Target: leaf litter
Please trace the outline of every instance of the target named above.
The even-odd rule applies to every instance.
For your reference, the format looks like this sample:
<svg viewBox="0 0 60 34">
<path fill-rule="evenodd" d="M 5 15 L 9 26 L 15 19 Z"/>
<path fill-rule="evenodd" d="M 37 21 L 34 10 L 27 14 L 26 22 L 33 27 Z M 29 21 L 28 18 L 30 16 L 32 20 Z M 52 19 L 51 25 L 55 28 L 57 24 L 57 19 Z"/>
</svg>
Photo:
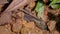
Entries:
<svg viewBox="0 0 60 34">
<path fill-rule="evenodd" d="M 16 8 L 17 9 L 11 10 L 12 8 L 9 10 L 5 12 L 4 11 L 2 11 L 3 8 L 2 8 L 3 6 L 7 6 L 5 4 L 3 5 L 3 4 L 0 4 L 0 6 L 1 8 L 0 8 L 0 16 L 2 16 L 1 14 L 4 13 L 5 14 L 5 13 L 8 13 L 7 15 L 7 17 L 4 16 L 4 17 L 0 18 L 0 20 L 2 20 L 2 21 L 0 22 L 1 24 L 0 24 L 0 34 L 60 34 L 59 28 L 60 26 L 59 26 L 60 24 L 59 23 L 60 21 L 59 20 L 60 20 L 60 16 L 59 15 L 60 15 L 60 12 L 59 12 L 60 11 L 59 9 L 60 9 L 60 7 L 59 6 L 60 4 L 59 4 L 60 2 L 55 0 L 50 0 L 50 1 L 47 0 L 23 0 L 23 1 L 29 1 L 26 3 L 26 5 L 21 6 L 18 9 Z M 9 23 L 7 23 L 7 21 L 6 21 L 7 19 L 6 20 L 3 20 L 3 19 L 7 18 L 9 14 L 9 12 L 7 12 L 11 10 L 11 16 L 10 16 L 11 18 L 8 19 Z M 48 5 L 46 5 L 49 2 L 50 2 Z M 6 23 L 4 23 L 4 21 L 6 21 Z M 45 29 L 45 26 L 46 26 L 46 29 Z M 56 7 L 55 5 L 57 5 Z M 22 8 L 23 10 L 21 10 Z M 27 4 L 27 3 L 29 3 Z M 2 19 L 2 18 L 4 18 Z M 9 5 L 10 5 L 10 4 Z M 17 6 L 17 5 L 16 5 Z M 9 7 L 9 6 L 8 6 Z M 2 23 L 3 22 L 3 23 Z M 7 23 L 7 24 L 6 23 Z M 42 24 L 42 25 L 41 25 Z"/>
</svg>

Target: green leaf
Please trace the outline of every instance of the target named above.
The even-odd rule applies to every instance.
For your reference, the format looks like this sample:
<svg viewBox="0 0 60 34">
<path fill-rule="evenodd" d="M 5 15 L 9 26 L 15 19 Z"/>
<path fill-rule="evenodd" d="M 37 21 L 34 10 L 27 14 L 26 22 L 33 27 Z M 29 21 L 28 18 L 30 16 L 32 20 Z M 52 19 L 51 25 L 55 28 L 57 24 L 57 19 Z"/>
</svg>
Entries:
<svg viewBox="0 0 60 34">
<path fill-rule="evenodd" d="M 38 13 L 39 8 L 42 7 L 43 3 L 38 2 L 35 9 Z"/>
<path fill-rule="evenodd" d="M 44 12 L 44 6 L 40 7 L 42 8 L 39 8 L 37 16 L 39 18 L 43 16 Z"/>
<path fill-rule="evenodd" d="M 51 4 L 60 3 L 60 0 L 52 0 Z"/>
<path fill-rule="evenodd" d="M 43 15 L 44 11 L 44 6 L 43 2 L 39 2 L 38 0 L 38 2 L 35 9 L 37 13 L 37 17 L 39 18 Z"/>
<path fill-rule="evenodd" d="M 60 9 L 60 0 L 52 0 L 49 6 L 50 6 L 54 9 Z"/>
<path fill-rule="evenodd" d="M 60 4 L 55 4 L 51 5 L 51 7 L 56 9 L 60 9 Z"/>
</svg>

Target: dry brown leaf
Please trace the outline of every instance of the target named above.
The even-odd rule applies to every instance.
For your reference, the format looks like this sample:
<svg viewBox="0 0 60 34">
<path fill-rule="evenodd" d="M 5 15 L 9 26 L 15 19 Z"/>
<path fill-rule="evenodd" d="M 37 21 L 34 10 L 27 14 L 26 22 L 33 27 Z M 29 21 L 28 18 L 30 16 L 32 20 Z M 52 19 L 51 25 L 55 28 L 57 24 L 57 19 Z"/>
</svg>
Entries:
<svg viewBox="0 0 60 34">
<path fill-rule="evenodd" d="M 24 27 L 23 29 L 22 27 L 21 34 L 43 34 L 43 31 L 37 28 L 31 29 L 33 28 L 28 28 Z"/>
<path fill-rule="evenodd" d="M 23 25 L 26 27 L 29 28 L 35 28 L 35 26 L 34 22 L 30 22 Z"/>
<path fill-rule="evenodd" d="M 47 25 L 48 25 L 49 30 L 52 31 L 56 28 L 55 27 L 56 22 L 54 21 L 49 21 Z"/>
<path fill-rule="evenodd" d="M 31 2 L 29 5 L 29 8 L 32 9 L 35 7 L 35 2 Z"/>
<path fill-rule="evenodd" d="M 17 19 L 16 23 L 13 24 L 12 28 L 13 32 L 20 32 L 21 28 L 22 28 L 22 24 L 20 19 Z"/>
<path fill-rule="evenodd" d="M 17 17 L 18 16 L 22 18 L 24 17 L 24 13 L 20 11 L 17 13 Z"/>
<path fill-rule="evenodd" d="M 5 25 L 7 26 L 0 26 L 0 34 L 11 34 L 12 32 L 10 28 L 10 25 Z"/>
<path fill-rule="evenodd" d="M 52 34 L 48 31 L 46 30 L 42 30 L 45 32 L 42 33 L 47 34 Z"/>
<path fill-rule="evenodd" d="M 59 32 L 55 30 L 56 31 L 52 31 L 52 34 L 60 34 Z"/>
</svg>

